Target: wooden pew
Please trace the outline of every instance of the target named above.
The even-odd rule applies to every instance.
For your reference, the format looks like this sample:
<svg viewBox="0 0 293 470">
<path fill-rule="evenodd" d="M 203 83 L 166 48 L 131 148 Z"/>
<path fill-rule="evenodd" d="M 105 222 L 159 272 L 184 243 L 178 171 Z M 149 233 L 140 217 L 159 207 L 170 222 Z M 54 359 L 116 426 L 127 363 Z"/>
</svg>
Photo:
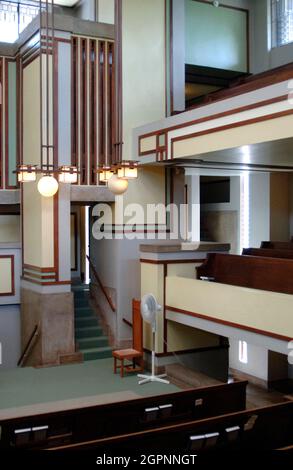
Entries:
<svg viewBox="0 0 293 470">
<path fill-rule="evenodd" d="M 247 248 L 242 250 L 242 255 L 247 256 L 269 257 L 271 258 L 292 259 L 293 261 L 293 248 L 291 252 L 291 250 L 278 249 L 262 248 Z"/>
<path fill-rule="evenodd" d="M 238 381 L 233 383 L 206 387 L 168 394 L 103 405 L 93 406 L 86 408 L 55 412 L 34 416 L 10 419 L 0 421 L 1 432 L 0 449 L 19 448 L 47 448 L 78 443 L 95 439 L 102 439 L 117 435 L 132 433 L 173 424 L 197 420 L 246 409 L 246 381 Z"/>
<path fill-rule="evenodd" d="M 200 267 L 197 268 L 197 279 L 208 278 L 216 282 L 226 284 L 251 288 L 289 294 L 293 294 L 293 264 L 290 259 L 281 259 L 277 258 L 244 256 L 218 253 L 211 253 Z"/>
<path fill-rule="evenodd" d="M 267 249 L 271 249 L 286 250 L 293 251 L 293 242 L 288 242 L 270 241 L 262 241 L 260 248 Z"/>
<path fill-rule="evenodd" d="M 254 450 L 259 451 L 291 448 L 293 441 L 293 401 L 283 403 L 214 417 L 191 422 L 186 422 L 124 435 L 90 441 L 51 449 L 52 450 L 94 450 L 99 453 L 122 455 L 166 453 L 171 455 L 177 452 L 192 454 L 208 453 L 218 451 L 231 451 L 236 450 L 241 451 Z"/>
</svg>

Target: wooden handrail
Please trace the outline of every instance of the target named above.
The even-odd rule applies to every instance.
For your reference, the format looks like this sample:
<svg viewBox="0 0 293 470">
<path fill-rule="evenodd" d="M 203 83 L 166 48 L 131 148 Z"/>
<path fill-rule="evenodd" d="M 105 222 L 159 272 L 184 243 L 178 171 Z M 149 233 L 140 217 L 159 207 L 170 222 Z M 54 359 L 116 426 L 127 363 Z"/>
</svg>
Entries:
<svg viewBox="0 0 293 470">
<path fill-rule="evenodd" d="M 91 269 L 98 284 L 98 285 L 103 293 L 110 307 L 113 312 L 116 312 L 116 307 L 113 302 L 107 291 L 102 282 L 89 256 L 87 254 L 86 256 L 89 262 Z"/>
<path fill-rule="evenodd" d="M 289 80 L 293 78 L 293 62 L 271 69 L 267 71 L 241 78 L 228 88 L 221 89 L 207 94 L 201 102 L 189 107 L 180 113 L 188 111 L 214 102 L 233 97 L 275 84 L 284 81 Z"/>
<path fill-rule="evenodd" d="M 38 323 L 37 325 L 35 325 L 34 329 L 28 341 L 20 358 L 17 364 L 17 366 L 23 366 L 28 356 L 32 350 L 33 347 L 36 343 L 37 337 L 38 339 L 40 326 Z"/>
<path fill-rule="evenodd" d="M 133 328 L 133 326 L 132 322 L 131 322 L 125 318 L 123 318 L 122 321 L 131 328 Z"/>
</svg>

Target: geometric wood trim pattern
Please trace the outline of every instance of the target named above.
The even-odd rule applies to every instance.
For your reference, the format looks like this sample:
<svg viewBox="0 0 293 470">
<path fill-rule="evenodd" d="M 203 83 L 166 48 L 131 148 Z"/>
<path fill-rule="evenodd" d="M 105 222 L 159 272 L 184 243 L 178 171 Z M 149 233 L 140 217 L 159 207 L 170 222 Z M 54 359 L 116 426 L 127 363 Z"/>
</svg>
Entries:
<svg viewBox="0 0 293 470">
<path fill-rule="evenodd" d="M 199 137 L 206 135 L 212 134 L 217 132 L 221 132 L 232 129 L 245 126 L 280 118 L 283 117 L 289 116 L 293 114 L 293 109 L 282 111 L 271 114 L 245 120 L 239 122 L 235 122 L 230 124 L 212 128 L 190 134 L 179 136 L 171 139 L 171 154 L 170 158 L 173 159 L 174 157 L 174 145 L 176 142 L 193 139 Z"/>
<path fill-rule="evenodd" d="M 4 292 L 0 293 L 0 296 L 14 296 L 15 294 L 15 268 L 14 255 L 0 255 L 0 260 L 3 259 L 10 259 L 11 265 L 10 274 L 11 290 L 8 292 Z"/>
<path fill-rule="evenodd" d="M 165 160 L 168 159 L 168 133 L 177 130 L 204 123 L 243 112 L 271 105 L 277 103 L 283 102 L 288 100 L 288 94 L 280 96 L 232 109 L 219 113 L 212 114 L 204 117 L 186 121 L 186 122 L 167 127 L 143 134 L 138 137 L 139 147 L 139 156 L 141 157 L 155 153 L 157 161 Z M 144 140 L 152 138 L 156 137 L 156 145 L 146 151 L 142 151 L 141 147 Z M 172 143 L 178 140 L 182 140 L 200 135 L 198 132 L 193 134 L 189 134 L 176 137 L 171 140 L 171 159 L 173 158 Z M 253 123 L 277 117 L 279 113 L 259 117 L 247 123 Z M 235 127 L 246 125 L 247 121 L 241 121 L 236 123 L 232 123 L 224 127 L 223 130 Z M 165 144 L 161 146 L 159 137 L 165 135 Z M 203 131 L 206 134 L 216 132 L 214 128 Z M 290 110 L 286 113 L 290 115 Z M 221 128 L 217 128 L 217 130 L 221 130 Z"/>
<path fill-rule="evenodd" d="M 72 165 L 79 166 L 81 172 L 78 178 L 78 185 L 97 185 L 96 168 L 100 165 L 107 163 L 111 164 L 114 160 L 115 126 L 115 82 L 114 45 L 113 41 L 77 36 L 72 36 L 71 43 L 71 68 L 72 72 L 71 91 L 71 118 L 72 152 L 71 157 Z"/>
</svg>

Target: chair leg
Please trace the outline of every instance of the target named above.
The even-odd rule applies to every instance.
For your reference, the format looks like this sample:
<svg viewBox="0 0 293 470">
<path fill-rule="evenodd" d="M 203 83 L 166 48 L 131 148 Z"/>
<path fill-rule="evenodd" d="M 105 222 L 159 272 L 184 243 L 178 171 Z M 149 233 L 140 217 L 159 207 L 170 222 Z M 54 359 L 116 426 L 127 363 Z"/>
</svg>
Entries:
<svg viewBox="0 0 293 470">
<path fill-rule="evenodd" d="M 114 357 L 114 374 L 118 373 L 117 372 L 117 359 L 118 358 Z"/>
<path fill-rule="evenodd" d="M 124 359 L 122 359 L 121 362 L 120 375 L 122 379 L 124 376 Z"/>
</svg>

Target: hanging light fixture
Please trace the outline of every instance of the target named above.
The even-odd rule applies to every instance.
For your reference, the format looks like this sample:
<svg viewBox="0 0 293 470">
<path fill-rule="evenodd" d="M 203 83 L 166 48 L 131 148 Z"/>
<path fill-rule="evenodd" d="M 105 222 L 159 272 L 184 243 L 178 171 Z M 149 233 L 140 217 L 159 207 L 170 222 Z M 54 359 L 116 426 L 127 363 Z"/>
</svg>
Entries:
<svg viewBox="0 0 293 470">
<path fill-rule="evenodd" d="M 114 173 L 113 169 L 108 165 L 104 165 L 98 168 L 99 180 L 100 182 L 104 182 L 107 183 L 113 175 Z"/>
<path fill-rule="evenodd" d="M 121 195 L 127 191 L 128 187 L 128 180 L 126 179 L 118 178 L 118 176 L 117 175 L 113 175 L 108 181 L 108 189 L 116 195 Z"/>
<path fill-rule="evenodd" d="M 36 165 L 25 165 L 23 164 L 18 166 L 18 171 L 17 176 L 18 182 L 23 183 L 28 182 L 32 182 L 36 181 L 36 169 L 37 169 Z"/>
<path fill-rule="evenodd" d="M 58 176 L 59 180 L 59 182 L 64 183 L 68 183 L 73 184 L 77 183 L 78 179 L 78 172 L 76 167 L 72 166 L 63 166 L 59 168 L 59 172 L 60 172 Z"/>
<path fill-rule="evenodd" d="M 118 178 L 129 179 L 133 179 L 137 178 L 138 174 L 138 162 L 134 161 L 121 161 L 117 166 L 117 174 Z"/>
<path fill-rule="evenodd" d="M 22 164 L 18 165 L 15 172 L 19 183 L 35 182 L 38 174 L 42 175 L 37 186 L 41 195 L 45 197 L 52 197 L 58 192 L 58 182 L 72 184 L 77 183 L 79 170 L 74 166 L 66 165 L 58 167 L 54 160 L 55 152 L 54 131 L 54 105 L 51 101 L 55 94 L 54 86 L 55 84 L 54 75 L 50 81 L 49 75 L 50 71 L 50 56 L 52 56 L 51 65 L 53 75 L 54 73 L 55 36 L 54 13 L 54 0 L 46 0 L 42 7 L 42 0 L 39 0 L 40 30 L 40 139 L 41 143 L 40 147 L 41 163 L 40 167 L 29 164 Z M 50 12 L 49 11 L 49 4 L 51 4 L 51 25 L 49 25 Z M 43 19 L 42 10 L 45 10 L 45 25 L 43 25 Z M 50 120 L 50 103 L 52 107 L 52 116 Z M 43 84 L 43 74 L 45 70 L 45 84 Z M 53 143 L 50 143 L 50 135 L 53 135 Z M 44 121 L 43 109 L 46 113 L 46 117 Z M 42 58 L 45 54 L 45 59 Z"/>
<path fill-rule="evenodd" d="M 42 176 L 38 183 L 38 190 L 40 194 L 44 197 L 51 197 L 55 195 L 57 193 L 58 189 L 58 181 L 52 176 L 48 175 L 46 176 Z"/>
</svg>

